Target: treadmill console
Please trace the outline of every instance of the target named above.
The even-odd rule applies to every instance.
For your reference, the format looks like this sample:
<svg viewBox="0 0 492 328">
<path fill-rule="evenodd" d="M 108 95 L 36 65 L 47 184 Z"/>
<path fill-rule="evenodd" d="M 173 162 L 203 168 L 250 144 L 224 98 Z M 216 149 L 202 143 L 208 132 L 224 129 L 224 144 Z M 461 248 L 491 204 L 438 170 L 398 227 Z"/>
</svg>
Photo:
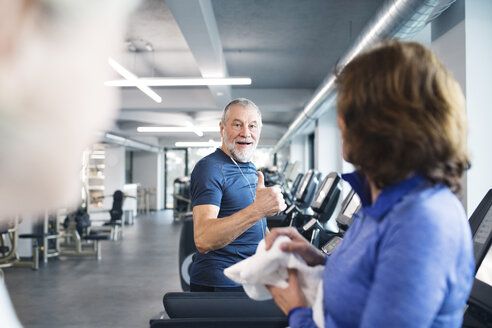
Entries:
<svg viewBox="0 0 492 328">
<path fill-rule="evenodd" d="M 476 210 L 470 219 L 470 223 L 473 235 L 473 243 L 474 247 L 475 261 L 477 265 L 477 271 L 481 262 L 482 262 L 486 255 L 491 243 L 492 221 L 492 192 L 489 191 L 488 196 L 490 193 L 490 200 L 488 205 L 484 202 L 486 199 L 480 203 Z M 475 221 L 476 213 L 482 217 L 481 222 Z M 487 205 L 489 206 L 482 206 Z"/>
<path fill-rule="evenodd" d="M 320 243 L 321 247 L 320 249 L 326 254 L 329 255 L 333 252 L 337 245 L 341 242 L 344 231 L 346 231 L 351 224 L 353 220 L 353 215 L 360 209 L 361 205 L 360 199 L 352 189 L 342 203 L 341 209 L 338 215 L 336 220 L 338 225 L 341 229 L 339 233 L 335 233 L 326 238 Z"/>
<path fill-rule="evenodd" d="M 295 197 L 298 190 L 300 184 L 303 178 L 303 174 L 301 173 L 299 173 L 296 177 L 296 178 L 293 183 L 291 189 L 291 194 L 294 198 Z"/>
<path fill-rule="evenodd" d="M 313 170 L 309 170 L 304 176 L 301 182 L 297 191 L 296 196 L 295 194 L 296 199 L 302 201 L 302 199 L 305 195 L 307 190 L 307 188 L 314 174 L 314 172 Z"/>
<path fill-rule="evenodd" d="M 341 210 L 336 219 L 339 226 L 344 230 L 348 229 L 351 224 L 353 220 L 353 215 L 359 210 L 361 206 L 361 202 L 357 194 L 352 189 L 348 195 L 343 201 Z"/>
<path fill-rule="evenodd" d="M 492 226 L 492 188 L 480 203 L 477 208 L 473 213 L 469 220 L 473 238 L 474 252 L 476 267 L 476 275 L 470 296 L 467 303 L 468 307 L 464 315 L 463 327 L 492 327 Z"/>
<path fill-rule="evenodd" d="M 325 254 L 330 255 L 331 255 L 335 248 L 342 240 L 343 239 L 339 236 L 334 236 L 326 243 L 321 247 L 321 249 Z"/>
<path fill-rule="evenodd" d="M 311 207 L 316 213 L 325 215 L 322 221 L 327 221 L 331 216 L 336 206 L 340 193 L 340 188 L 339 184 L 341 180 L 339 174 L 335 172 L 330 172 L 324 179 L 321 186 L 317 191 L 314 197 L 314 201 L 312 202 Z"/>
</svg>

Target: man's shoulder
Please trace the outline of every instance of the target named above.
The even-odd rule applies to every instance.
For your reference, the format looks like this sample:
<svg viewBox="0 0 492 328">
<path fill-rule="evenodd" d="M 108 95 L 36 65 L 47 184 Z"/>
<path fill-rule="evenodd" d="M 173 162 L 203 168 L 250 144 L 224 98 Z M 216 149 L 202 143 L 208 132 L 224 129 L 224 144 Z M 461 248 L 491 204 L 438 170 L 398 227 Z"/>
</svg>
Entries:
<svg viewBox="0 0 492 328">
<path fill-rule="evenodd" d="M 213 177 L 222 174 L 222 166 L 226 163 L 221 155 L 218 150 L 204 157 L 197 162 L 193 170 L 192 175 L 192 179 L 197 176 L 203 177 L 204 176 Z"/>
<path fill-rule="evenodd" d="M 211 169 L 218 168 L 224 164 L 224 161 L 222 157 L 218 152 L 219 151 L 215 151 L 199 160 L 195 166 L 194 170 L 199 169 Z"/>
</svg>

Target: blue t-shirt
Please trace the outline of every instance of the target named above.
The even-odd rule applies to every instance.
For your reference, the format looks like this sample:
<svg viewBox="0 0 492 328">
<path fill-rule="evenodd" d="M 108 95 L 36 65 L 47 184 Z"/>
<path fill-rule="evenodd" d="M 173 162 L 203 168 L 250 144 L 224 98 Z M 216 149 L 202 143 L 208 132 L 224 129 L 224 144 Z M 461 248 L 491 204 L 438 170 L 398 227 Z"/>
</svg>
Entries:
<svg viewBox="0 0 492 328">
<path fill-rule="evenodd" d="M 370 194 L 364 193 L 364 179 L 358 175 L 352 174 L 343 176 L 360 196 L 363 206 L 345 235 L 343 240 L 326 260 L 323 281 L 323 302 L 325 318 L 325 327 L 461 327 L 464 307 L 472 286 L 475 269 L 471 233 L 462 205 L 447 187 L 440 185 L 433 186 L 419 175 L 415 176 L 384 189 L 375 202 L 371 204 Z M 289 314 L 290 327 L 315 327 L 312 317 L 312 310 L 307 308 L 295 308 Z"/>
<path fill-rule="evenodd" d="M 238 167 L 226 153 L 220 149 L 200 160 L 196 165 L 191 175 L 190 190 L 192 207 L 199 205 L 215 205 L 219 207 L 218 219 L 227 217 L 245 208 L 254 202 L 258 177 L 254 164 L 250 162 L 245 163 L 237 162 Z M 225 247 L 203 254 L 197 252 L 190 273 L 190 281 L 195 284 L 216 287 L 236 287 L 240 285 L 225 277 L 223 271 L 224 269 L 254 254 L 258 244 L 264 236 L 266 228 L 266 219 L 263 218 Z"/>
</svg>

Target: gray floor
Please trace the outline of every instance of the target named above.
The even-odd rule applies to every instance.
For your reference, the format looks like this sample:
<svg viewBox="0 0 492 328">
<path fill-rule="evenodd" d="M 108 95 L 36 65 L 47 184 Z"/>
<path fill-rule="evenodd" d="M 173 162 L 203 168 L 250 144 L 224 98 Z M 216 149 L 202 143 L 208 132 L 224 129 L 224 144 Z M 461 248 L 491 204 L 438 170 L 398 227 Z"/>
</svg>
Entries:
<svg viewBox="0 0 492 328">
<path fill-rule="evenodd" d="M 181 224 L 172 222 L 172 211 L 163 211 L 138 217 L 134 225 L 126 227 L 124 239 L 120 241 L 106 241 L 102 246 L 102 261 L 91 258 L 62 257 L 58 259 L 50 259 L 48 265 L 41 264 L 38 272 L 25 268 L 4 268 L 6 282 L 11 298 L 20 320 L 26 328 L 33 327 L 149 327 L 149 319 L 157 317 L 163 312 L 162 297 L 167 291 L 181 291 L 180 287 L 178 265 L 178 243 Z"/>
</svg>

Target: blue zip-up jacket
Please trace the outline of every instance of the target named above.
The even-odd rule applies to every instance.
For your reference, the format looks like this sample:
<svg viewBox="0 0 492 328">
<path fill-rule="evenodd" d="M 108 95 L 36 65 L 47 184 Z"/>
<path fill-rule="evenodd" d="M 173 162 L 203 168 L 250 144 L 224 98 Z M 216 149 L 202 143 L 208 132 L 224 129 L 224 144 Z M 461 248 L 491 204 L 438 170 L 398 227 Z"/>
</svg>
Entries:
<svg viewBox="0 0 492 328">
<path fill-rule="evenodd" d="M 359 174 L 354 173 L 343 176 L 361 198 L 363 206 L 332 255 L 326 259 L 323 281 L 323 298 L 325 327 L 461 327 L 463 310 L 471 289 L 475 270 L 471 232 L 461 203 L 447 187 L 440 185 L 433 186 L 421 176 L 417 175 L 384 189 L 372 205 L 365 178 Z M 295 308 L 289 312 L 290 327 L 314 327 L 311 308 Z"/>
</svg>

